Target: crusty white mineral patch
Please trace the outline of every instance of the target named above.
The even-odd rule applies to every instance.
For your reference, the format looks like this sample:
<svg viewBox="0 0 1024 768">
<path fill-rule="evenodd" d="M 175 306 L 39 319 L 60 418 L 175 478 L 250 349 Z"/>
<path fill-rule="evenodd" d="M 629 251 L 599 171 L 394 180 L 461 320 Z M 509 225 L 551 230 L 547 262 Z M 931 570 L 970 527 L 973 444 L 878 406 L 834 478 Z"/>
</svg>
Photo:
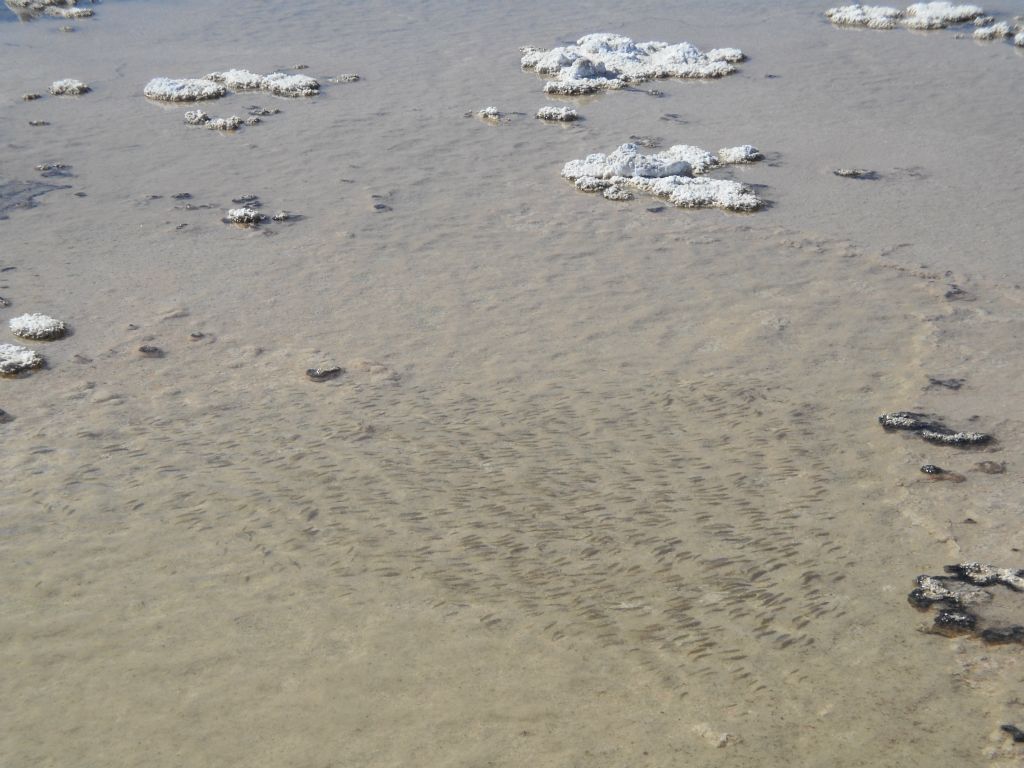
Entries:
<svg viewBox="0 0 1024 768">
<path fill-rule="evenodd" d="M 164 101 L 193 101 L 219 98 L 226 94 L 227 90 L 223 84 L 207 79 L 174 79 L 160 77 L 152 79 L 145 87 L 144 94 L 148 98 Z"/>
<path fill-rule="evenodd" d="M 903 12 L 895 8 L 883 6 L 866 6 L 857 4 L 828 9 L 825 15 L 833 24 L 847 26 L 863 26 L 875 29 L 891 29 L 895 27 L 899 19 L 903 16 Z"/>
<path fill-rule="evenodd" d="M 1014 39 L 1014 45 L 1020 47 L 1024 47 L 1024 31 L 1017 33 Z"/>
<path fill-rule="evenodd" d="M 232 116 L 225 118 L 217 118 L 209 120 L 206 126 L 210 129 L 224 131 L 236 131 L 242 124 L 242 119 L 237 116 Z"/>
<path fill-rule="evenodd" d="M 39 367 L 43 364 L 43 358 L 34 351 L 21 346 L 10 344 L 0 344 L 0 374 L 11 375 Z"/>
<path fill-rule="evenodd" d="M 973 38 L 977 40 L 990 40 L 1001 39 L 1011 36 L 1011 30 L 1009 24 L 1005 22 L 1000 22 L 988 26 L 984 26 L 977 29 L 973 32 Z"/>
<path fill-rule="evenodd" d="M 764 159 L 764 155 L 755 147 L 749 144 L 730 148 L 724 148 L 719 150 L 718 155 L 719 162 L 723 164 L 739 164 L 755 162 Z"/>
<path fill-rule="evenodd" d="M 521 64 L 523 68 L 554 76 L 543 88 L 547 94 L 577 95 L 612 89 L 657 78 L 716 78 L 736 72 L 734 64 L 744 58 L 743 52 L 734 48 L 715 49 L 705 52 L 686 42 L 671 45 L 663 42 L 634 43 L 630 38 L 614 34 L 601 33 L 583 36 L 573 45 L 544 50 L 532 47 L 521 47 Z"/>
<path fill-rule="evenodd" d="M 587 192 L 601 191 L 610 199 L 624 199 L 619 193 L 629 190 L 644 192 L 666 200 L 679 207 L 715 207 L 737 211 L 753 211 L 764 205 L 748 186 L 735 181 L 704 178 L 693 178 L 694 174 L 703 174 L 722 164 L 735 161 L 730 159 L 723 161 L 703 149 L 688 145 L 676 145 L 656 154 L 642 155 L 635 144 L 624 144 L 609 154 L 592 154 L 581 160 L 570 161 L 563 167 L 562 176 L 574 182 L 577 189 Z M 726 157 L 746 157 L 739 162 L 751 162 L 761 154 L 754 148 L 746 145 L 726 151 Z"/>
<path fill-rule="evenodd" d="M 233 69 L 222 72 L 214 72 L 206 75 L 205 79 L 220 83 L 229 88 L 237 90 L 264 90 L 276 95 L 293 97 L 304 96 L 312 96 L 319 93 L 320 83 L 313 78 L 303 75 L 291 75 L 281 72 L 275 72 L 268 75 L 263 75 L 251 72 L 247 70 Z"/>
<path fill-rule="evenodd" d="M 551 121 L 571 122 L 578 119 L 578 114 L 576 110 L 568 107 L 562 107 L 547 106 L 539 108 L 535 118 Z"/>
<path fill-rule="evenodd" d="M 7 0 L 7 5 L 14 10 L 20 9 L 32 14 L 43 14 L 60 18 L 85 18 L 93 15 L 93 9 L 75 7 L 78 0 Z"/>
<path fill-rule="evenodd" d="M 492 106 L 488 106 L 481 109 L 476 112 L 477 117 L 487 120 L 499 121 L 502 117 L 502 113 L 497 108 Z"/>
<path fill-rule="evenodd" d="M 232 223 L 238 224 L 251 225 L 257 224 L 266 219 L 264 215 L 255 209 L 247 207 L 227 210 L 227 220 Z"/>
<path fill-rule="evenodd" d="M 89 91 L 90 87 L 83 82 L 75 79 L 63 79 L 53 82 L 49 88 L 49 92 L 54 95 L 80 95 Z"/>
<path fill-rule="evenodd" d="M 184 116 L 184 121 L 186 125 L 202 125 L 207 123 L 212 119 L 208 114 L 201 110 L 200 109 L 187 111 Z"/>
<path fill-rule="evenodd" d="M 10 319 L 9 326 L 12 333 L 16 336 L 23 338 L 35 340 L 55 340 L 64 336 L 67 330 L 65 322 L 39 313 L 31 313 Z"/>
<path fill-rule="evenodd" d="M 957 5 L 947 2 L 925 2 L 910 5 L 906 8 L 904 24 L 911 29 L 938 29 L 947 27 L 952 24 L 964 23 L 972 20 L 976 17 L 984 15 L 983 9 L 975 5 Z"/>
</svg>

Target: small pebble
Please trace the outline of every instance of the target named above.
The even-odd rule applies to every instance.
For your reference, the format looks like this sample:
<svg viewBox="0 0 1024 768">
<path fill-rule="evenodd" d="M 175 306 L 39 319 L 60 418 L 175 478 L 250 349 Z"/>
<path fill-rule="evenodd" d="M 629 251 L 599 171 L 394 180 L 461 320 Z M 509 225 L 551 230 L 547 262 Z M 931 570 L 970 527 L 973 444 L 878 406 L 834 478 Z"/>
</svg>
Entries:
<svg viewBox="0 0 1024 768">
<path fill-rule="evenodd" d="M 41 120 L 31 120 L 28 125 L 35 127 L 45 126 L 49 126 L 51 124 L 47 121 Z"/>
<path fill-rule="evenodd" d="M 195 332 L 190 333 L 190 339 L 194 341 L 199 340 L 205 338 L 205 334 L 196 330 Z"/>
<path fill-rule="evenodd" d="M 22 95 L 22 99 L 26 101 L 36 100 L 42 98 L 42 94 L 36 93 L 26 93 Z"/>
<path fill-rule="evenodd" d="M 143 345 L 138 348 L 139 353 L 146 357 L 153 358 L 162 358 L 164 354 L 163 350 L 159 347 L 148 345 Z"/>
<path fill-rule="evenodd" d="M 965 480 L 964 476 L 954 472 L 949 471 L 932 464 L 926 464 L 921 467 L 920 471 L 937 479 L 959 483 Z"/>
<path fill-rule="evenodd" d="M 1011 736 L 1014 742 L 1020 743 L 1024 743 L 1024 730 L 1012 724 L 1003 724 L 1000 729 Z"/>
</svg>

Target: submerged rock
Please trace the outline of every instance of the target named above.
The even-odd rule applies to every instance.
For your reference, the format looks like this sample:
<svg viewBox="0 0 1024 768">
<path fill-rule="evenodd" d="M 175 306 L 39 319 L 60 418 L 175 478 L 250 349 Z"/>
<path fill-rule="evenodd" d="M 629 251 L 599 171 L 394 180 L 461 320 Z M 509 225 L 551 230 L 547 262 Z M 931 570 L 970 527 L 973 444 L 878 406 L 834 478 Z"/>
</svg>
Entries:
<svg viewBox="0 0 1024 768">
<path fill-rule="evenodd" d="M 83 82 L 75 79 L 62 79 L 52 83 L 48 90 L 52 95 L 80 95 L 90 91 L 90 87 Z"/>
<path fill-rule="evenodd" d="M 138 351 L 142 356 L 150 358 L 160 358 L 164 357 L 164 351 L 158 347 L 150 345 L 143 345 L 138 348 Z"/>
<path fill-rule="evenodd" d="M 938 480 L 944 480 L 956 483 L 964 482 L 967 479 L 961 474 L 947 470 L 932 464 L 926 464 L 921 467 L 920 471 Z"/>
<path fill-rule="evenodd" d="M 325 367 L 311 368 L 306 370 L 306 376 L 313 381 L 320 382 L 326 381 L 338 377 L 343 373 L 343 369 L 339 366 L 333 366 L 329 367 Z"/>
<path fill-rule="evenodd" d="M 31 313 L 10 319 L 9 326 L 12 333 L 21 338 L 36 340 L 55 340 L 63 337 L 67 331 L 67 326 L 63 321 L 38 313 Z"/>
<path fill-rule="evenodd" d="M 476 112 L 476 116 L 484 120 L 499 121 L 502 119 L 503 115 L 496 107 L 490 106 L 481 109 Z"/>
<path fill-rule="evenodd" d="M 764 205 L 748 186 L 735 181 L 693 177 L 732 161 L 733 156 L 752 157 L 761 153 L 749 145 L 736 149 L 741 151 L 726 150 L 726 160 L 721 160 L 706 150 L 688 145 L 676 145 L 657 153 L 643 156 L 635 144 L 623 144 L 610 154 L 594 154 L 566 163 L 560 175 L 572 181 L 578 190 L 590 192 L 612 188 L 643 192 L 667 200 L 678 207 L 715 207 L 736 211 L 753 211 Z M 613 193 L 611 199 L 621 199 Z"/>
<path fill-rule="evenodd" d="M 242 124 L 242 119 L 237 116 L 231 116 L 226 118 L 217 118 L 209 120 L 207 124 L 207 128 L 215 130 L 226 131 L 236 131 Z"/>
<path fill-rule="evenodd" d="M 44 362 L 43 358 L 36 352 L 25 347 L 11 344 L 0 344 L 0 375 L 15 375 L 22 372 L 41 367 Z"/>
<path fill-rule="evenodd" d="M 934 420 L 929 415 L 912 412 L 893 412 L 883 414 L 878 417 L 879 423 L 887 430 L 902 430 L 914 432 L 927 441 L 939 444 L 958 446 L 979 445 L 992 441 L 992 436 L 984 433 L 970 432 L 957 432 Z"/>
<path fill-rule="evenodd" d="M 908 601 L 918 609 L 926 610 L 933 606 L 941 606 L 933 622 L 933 631 L 948 636 L 970 633 L 989 644 L 1024 643 L 1024 626 L 1017 624 L 1006 626 L 986 626 L 984 606 L 994 601 L 993 593 L 979 587 L 1004 586 L 1015 592 L 1024 591 L 1024 570 L 1007 569 L 971 562 L 945 566 L 946 576 L 917 576 L 917 587 L 908 594 Z"/>
<path fill-rule="evenodd" d="M 187 111 L 184 116 L 184 124 L 193 126 L 203 125 L 209 122 L 211 118 L 209 115 L 201 110 L 195 110 Z"/>
<path fill-rule="evenodd" d="M 600 33 L 583 36 L 574 45 L 562 46 L 547 50 L 527 46 L 521 49 L 521 67 L 554 77 L 543 86 L 546 93 L 578 95 L 622 88 L 630 84 L 661 78 L 717 78 L 736 72 L 735 64 L 745 58 L 740 50 L 733 48 L 716 49 L 704 52 L 687 42 L 672 44 L 656 41 L 637 43 L 622 35 Z"/>
<path fill-rule="evenodd" d="M 151 79 L 144 89 L 144 95 L 148 98 L 156 100 L 173 102 L 206 100 L 223 97 L 228 92 L 224 85 L 209 79 L 173 79 L 162 77 Z"/>
</svg>

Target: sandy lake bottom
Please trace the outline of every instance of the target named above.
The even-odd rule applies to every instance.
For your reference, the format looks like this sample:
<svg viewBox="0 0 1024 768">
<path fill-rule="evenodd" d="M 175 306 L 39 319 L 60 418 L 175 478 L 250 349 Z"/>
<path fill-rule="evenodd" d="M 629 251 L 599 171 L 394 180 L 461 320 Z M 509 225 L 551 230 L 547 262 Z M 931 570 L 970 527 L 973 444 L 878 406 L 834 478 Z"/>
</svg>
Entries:
<svg viewBox="0 0 1024 768">
<path fill-rule="evenodd" d="M 0 322 L 33 311 L 67 320 L 73 333 L 57 342 L 23 342 L 46 356 L 46 369 L 0 382 L 0 581 L 0 763 L 6 766 L 757 766 L 1020 766 L 1024 752 L 999 726 L 1024 723 L 1023 647 L 927 633 L 932 617 L 907 605 L 915 577 L 966 560 L 1024 569 L 1024 427 L 1020 406 L 1024 226 L 1020 139 L 1024 51 L 938 33 L 836 29 L 822 17 L 826 4 L 616 3 L 254 2 L 233 17 L 219 3 L 107 0 L 91 19 L 21 21 L 0 9 L 0 181 L 58 184 L 0 220 Z M 577 192 L 558 172 L 567 160 L 613 149 L 635 135 L 715 149 L 754 143 L 767 160 L 716 174 L 751 184 L 770 205 L 754 214 L 678 209 L 647 197 L 620 203 Z M 745 51 L 738 73 L 710 83 L 665 80 L 582 99 L 546 98 L 540 76 L 519 70 L 519 45 L 546 47 L 597 31 Z M 194 77 L 231 68 L 300 71 L 323 83 L 321 95 L 300 100 L 243 92 L 200 105 L 214 116 L 244 115 L 252 104 L 282 110 L 233 134 L 183 125 L 184 106 L 152 103 L 141 92 L 151 77 Z M 997 437 L 992 446 L 964 451 L 881 430 L 878 414 L 916 409 Z M 221 220 L 244 194 L 302 218 L 242 229 Z M 572 104 L 584 119 L 564 126 L 532 119 L 539 106 Z M 45 94 L 58 78 L 80 78 L 92 91 L 72 98 Z M 1004 593 L 1000 615 L 1024 624 L 1024 595 Z M 464 114 L 491 104 L 512 118 L 494 125 Z M 943 483 L 918 470 L 933 463 L 967 478 Z M 305 369 L 335 365 L 342 375 L 314 383 Z M 869 168 L 875 179 L 837 178 L 837 167 Z M 959 390 L 929 384 L 929 377 L 966 380 Z M 1002 475 L 978 471 L 984 460 L 1006 465 Z M 37 164 L 70 166 L 44 179 Z M 1005 18 L 1020 6 L 985 7 Z"/>
</svg>

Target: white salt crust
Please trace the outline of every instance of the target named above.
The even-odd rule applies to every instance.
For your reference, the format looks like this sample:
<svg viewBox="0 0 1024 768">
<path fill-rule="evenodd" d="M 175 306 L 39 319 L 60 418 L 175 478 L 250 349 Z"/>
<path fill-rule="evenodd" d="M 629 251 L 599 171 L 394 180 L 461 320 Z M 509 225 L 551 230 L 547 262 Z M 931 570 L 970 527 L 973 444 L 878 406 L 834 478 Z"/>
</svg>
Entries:
<svg viewBox="0 0 1024 768">
<path fill-rule="evenodd" d="M 944 28 L 952 24 L 964 23 L 984 14 L 984 10 L 980 6 L 970 5 L 957 5 L 947 2 L 927 2 L 912 4 L 906 8 L 904 24 L 910 29 L 937 29 Z"/>
<path fill-rule="evenodd" d="M 488 106 L 477 111 L 476 115 L 482 119 L 498 121 L 502 118 L 502 114 L 496 107 Z"/>
<path fill-rule="evenodd" d="M 203 125 L 209 122 L 212 118 L 206 113 L 198 109 L 185 112 L 184 119 L 184 123 L 187 125 Z"/>
<path fill-rule="evenodd" d="M 320 84 L 314 78 L 303 75 L 290 75 L 286 73 L 276 72 L 266 75 L 262 75 L 245 70 L 234 69 L 223 72 L 214 72 L 205 76 L 206 79 L 221 83 L 229 88 L 237 90 L 264 90 L 276 95 L 292 97 L 307 96 L 313 96 L 319 94 Z"/>
<path fill-rule="evenodd" d="M 208 79 L 175 79 L 159 77 L 153 79 L 145 86 L 144 95 L 151 99 L 176 102 L 181 101 L 194 101 L 220 98 L 228 92 L 224 85 Z"/>
<path fill-rule="evenodd" d="M 253 208 L 244 207 L 240 208 L 227 210 L 227 218 L 231 223 L 251 225 L 261 223 L 266 217 L 261 213 Z"/>
<path fill-rule="evenodd" d="M 9 326 L 12 333 L 16 336 L 23 338 L 35 340 L 54 340 L 63 337 L 68 329 L 63 321 L 38 313 L 32 313 L 9 319 Z"/>
<path fill-rule="evenodd" d="M 207 127 L 212 130 L 231 131 L 237 130 L 242 124 L 242 119 L 237 116 L 231 116 L 226 118 L 218 118 L 212 119 L 207 122 Z"/>
<path fill-rule="evenodd" d="M 547 106 L 539 108 L 535 118 L 551 121 L 571 122 L 578 119 L 578 114 L 576 110 L 568 107 L 562 107 Z"/>
<path fill-rule="evenodd" d="M 1014 45 L 1020 47 L 1024 47 L 1024 31 L 1018 33 L 1014 38 Z"/>
<path fill-rule="evenodd" d="M 61 18 L 82 18 L 92 16 L 94 12 L 90 9 L 75 7 L 78 0 L 7 0 L 8 5 L 16 9 L 24 9 L 30 12 L 43 14 Z"/>
<path fill-rule="evenodd" d="M 749 144 L 730 148 L 724 148 L 719 150 L 718 155 L 719 162 L 723 164 L 738 164 L 749 163 L 759 161 L 764 159 L 764 155 L 756 148 Z"/>
<path fill-rule="evenodd" d="M 0 344 L 0 374 L 11 375 L 39 367 L 43 364 L 43 358 L 34 351 L 21 346 L 10 344 Z"/>
<path fill-rule="evenodd" d="M 875 29 L 893 29 L 904 13 L 897 8 L 881 6 L 867 6 L 857 4 L 828 9 L 825 15 L 833 24 L 847 26 L 863 26 Z"/>
<path fill-rule="evenodd" d="M 88 85 L 81 81 L 73 79 L 64 79 L 53 82 L 49 88 L 49 92 L 54 95 L 80 95 L 89 91 L 90 89 Z"/>
<path fill-rule="evenodd" d="M 977 40 L 981 40 L 985 41 L 989 40 L 1002 39 L 1011 36 L 1011 30 L 1009 24 L 1005 22 L 1000 22 L 991 25 L 978 28 L 973 33 L 973 38 Z"/>
<path fill-rule="evenodd" d="M 914 3 L 902 11 L 892 7 L 855 4 L 828 9 L 825 14 L 833 24 L 844 26 L 862 26 L 877 29 L 893 29 L 900 23 L 911 29 L 938 29 L 974 20 L 984 16 L 983 8 L 973 5 L 957 5 L 947 2 Z"/>
<path fill-rule="evenodd" d="M 608 199 L 622 200 L 621 192 L 630 190 L 644 192 L 666 200 L 679 207 L 715 207 L 736 211 L 753 211 L 764 205 L 748 186 L 735 181 L 704 178 L 694 178 L 694 174 L 703 174 L 722 164 L 736 161 L 729 159 L 723 161 L 703 149 L 687 145 L 676 145 L 656 154 L 642 155 L 635 144 L 624 144 L 609 154 L 592 154 L 581 160 L 568 161 L 563 168 L 562 176 L 574 182 L 577 189 L 587 192 L 602 191 Z M 723 150 L 727 158 L 744 157 L 739 162 L 750 162 L 761 157 L 761 153 L 749 145 Z"/>
<path fill-rule="evenodd" d="M 660 78 L 717 78 L 736 72 L 735 63 L 744 59 L 743 52 L 734 48 L 715 49 L 705 53 L 686 41 L 672 45 L 662 42 L 635 43 L 629 38 L 617 34 L 600 33 L 583 36 L 573 45 L 545 50 L 527 46 L 520 49 L 522 68 L 554 76 L 543 88 L 547 94 L 578 95 L 622 88 L 629 84 Z"/>
</svg>

